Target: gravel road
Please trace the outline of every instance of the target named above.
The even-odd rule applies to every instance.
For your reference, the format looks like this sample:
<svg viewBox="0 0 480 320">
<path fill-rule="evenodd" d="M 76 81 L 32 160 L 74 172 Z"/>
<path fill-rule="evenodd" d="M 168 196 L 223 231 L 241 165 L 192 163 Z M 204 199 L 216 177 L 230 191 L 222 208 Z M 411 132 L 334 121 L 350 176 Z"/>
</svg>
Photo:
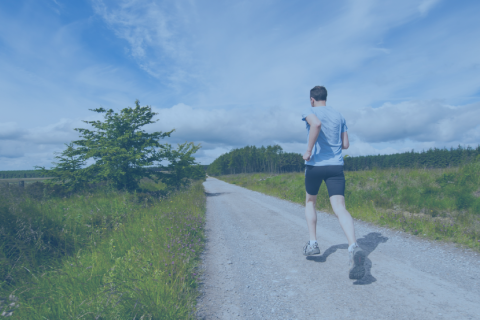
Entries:
<svg viewBox="0 0 480 320">
<path fill-rule="evenodd" d="M 404 233 L 376 226 L 356 220 L 355 224 L 358 243 L 367 253 L 367 273 L 363 279 L 355 281 L 348 278 L 348 259 L 346 239 L 335 217 L 319 211 L 317 232 L 321 255 L 310 257 L 303 256 L 301 250 L 308 237 L 303 206 L 229 184 L 209 177 L 204 184 L 207 195 L 207 243 L 203 258 L 202 295 L 198 298 L 198 319 L 480 319 L 480 255 L 469 250 L 462 250 L 451 245 L 429 241 Z"/>
</svg>

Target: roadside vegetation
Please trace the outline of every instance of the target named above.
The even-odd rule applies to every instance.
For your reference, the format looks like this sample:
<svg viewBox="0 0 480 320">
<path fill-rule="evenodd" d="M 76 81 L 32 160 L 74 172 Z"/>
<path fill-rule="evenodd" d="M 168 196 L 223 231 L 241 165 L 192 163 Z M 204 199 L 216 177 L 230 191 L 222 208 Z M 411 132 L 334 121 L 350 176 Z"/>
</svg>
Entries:
<svg viewBox="0 0 480 320">
<path fill-rule="evenodd" d="M 146 193 L 132 193 L 105 189 L 101 191 L 78 193 L 67 198 L 44 195 L 41 189 L 33 190 L 41 184 L 22 190 L 18 187 L 0 190 L 0 218 L 2 222 L 0 229 L 0 305 L 6 314 L 13 310 L 12 319 L 192 319 L 197 292 L 197 266 L 204 241 L 203 226 L 204 222 L 205 200 L 203 188 L 200 182 L 195 182 L 191 187 L 160 198 Z M 12 302 L 20 307 L 8 307 Z"/>
<path fill-rule="evenodd" d="M 0 316 L 9 316 L 13 319 L 187 319 L 194 318 L 197 290 L 197 267 L 204 242 L 205 193 L 201 184 L 205 177 L 204 168 L 196 163 L 193 155 L 201 146 L 186 142 L 174 148 L 167 143 L 160 144 L 160 140 L 169 137 L 173 131 L 148 133 L 140 127 L 153 123 L 154 114 L 149 106 L 141 107 L 137 100 L 135 108 L 125 108 L 118 112 L 101 109 L 91 110 L 104 115 L 104 121 L 87 121 L 93 129 L 77 129 L 80 139 L 67 144 L 65 150 L 57 155 L 53 168 L 38 167 L 39 175 L 50 179 L 23 185 L 0 184 Z"/>
<path fill-rule="evenodd" d="M 353 217 L 365 221 L 402 230 L 418 236 L 436 240 L 450 241 L 480 251 L 480 160 L 455 168 L 433 169 L 392 169 L 356 171 L 346 171 L 346 204 Z M 273 174 L 267 173 L 225 175 L 217 178 L 240 186 L 301 204 L 305 203 L 304 173 Z M 326 186 L 322 184 L 317 200 L 317 209 L 332 213 Z"/>
</svg>

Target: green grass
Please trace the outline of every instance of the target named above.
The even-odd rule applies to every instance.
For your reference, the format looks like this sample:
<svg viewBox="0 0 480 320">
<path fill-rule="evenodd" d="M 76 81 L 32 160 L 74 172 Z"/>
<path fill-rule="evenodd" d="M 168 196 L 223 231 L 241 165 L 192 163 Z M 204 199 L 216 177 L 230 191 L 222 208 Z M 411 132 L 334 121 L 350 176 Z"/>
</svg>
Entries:
<svg viewBox="0 0 480 320">
<path fill-rule="evenodd" d="M 480 252 L 480 163 L 476 162 L 459 168 L 437 169 L 393 169 L 345 172 L 346 180 L 346 192 L 345 196 L 347 208 L 354 218 L 402 230 L 423 237 L 457 243 L 472 248 Z M 294 173 L 274 175 L 263 173 L 219 176 L 219 178 L 227 182 L 236 184 L 247 188 L 294 202 L 305 204 L 304 173 Z M 317 209 L 332 213 L 332 209 L 329 202 L 326 186 L 322 184 L 317 200 Z"/>
<path fill-rule="evenodd" d="M 12 319 L 188 319 L 193 317 L 197 292 L 197 267 L 204 240 L 205 195 L 201 183 L 196 181 L 189 189 L 171 194 L 167 197 L 157 198 L 145 193 L 131 194 L 109 190 L 74 195 L 68 198 L 49 197 L 38 192 L 29 193 L 14 188 L 2 189 L 0 213 L 3 222 L 0 228 L 0 298 L 6 299 L 11 294 L 18 299 L 19 307 L 15 309 Z M 149 185 L 146 189 L 164 189 L 147 181 Z"/>
</svg>

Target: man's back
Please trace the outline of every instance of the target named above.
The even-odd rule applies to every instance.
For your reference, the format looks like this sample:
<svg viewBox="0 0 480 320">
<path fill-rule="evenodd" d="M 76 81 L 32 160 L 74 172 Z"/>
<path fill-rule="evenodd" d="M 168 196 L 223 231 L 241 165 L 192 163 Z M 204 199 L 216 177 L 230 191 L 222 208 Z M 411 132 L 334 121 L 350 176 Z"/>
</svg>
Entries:
<svg viewBox="0 0 480 320">
<path fill-rule="evenodd" d="M 343 165 L 342 148 L 342 133 L 348 130 L 344 117 L 337 111 L 330 106 L 309 107 L 302 115 L 302 120 L 306 121 L 307 135 L 307 140 L 310 130 L 310 126 L 305 119 L 309 114 L 315 114 L 317 118 L 321 121 L 321 130 L 313 149 L 311 159 L 305 162 L 308 165 L 316 166 L 337 165 Z"/>
</svg>

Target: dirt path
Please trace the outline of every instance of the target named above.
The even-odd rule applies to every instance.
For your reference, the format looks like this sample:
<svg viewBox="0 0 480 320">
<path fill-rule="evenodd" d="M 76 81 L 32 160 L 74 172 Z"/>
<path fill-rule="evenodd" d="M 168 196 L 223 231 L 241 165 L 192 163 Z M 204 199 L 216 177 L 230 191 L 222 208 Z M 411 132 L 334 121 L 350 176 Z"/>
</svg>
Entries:
<svg viewBox="0 0 480 320">
<path fill-rule="evenodd" d="M 207 231 L 208 241 L 203 258 L 204 264 L 203 293 L 199 300 L 198 319 L 480 319 L 480 256 L 472 252 L 467 252 L 449 245 L 435 243 L 402 233 L 356 221 L 358 244 L 368 252 L 366 277 L 357 281 L 348 279 L 348 259 L 346 239 L 335 217 L 324 213 L 318 214 L 318 238 L 322 255 L 311 257 L 302 256 L 301 249 L 308 237 L 303 206 L 248 190 L 209 177 L 204 184 L 207 195 Z"/>
</svg>

